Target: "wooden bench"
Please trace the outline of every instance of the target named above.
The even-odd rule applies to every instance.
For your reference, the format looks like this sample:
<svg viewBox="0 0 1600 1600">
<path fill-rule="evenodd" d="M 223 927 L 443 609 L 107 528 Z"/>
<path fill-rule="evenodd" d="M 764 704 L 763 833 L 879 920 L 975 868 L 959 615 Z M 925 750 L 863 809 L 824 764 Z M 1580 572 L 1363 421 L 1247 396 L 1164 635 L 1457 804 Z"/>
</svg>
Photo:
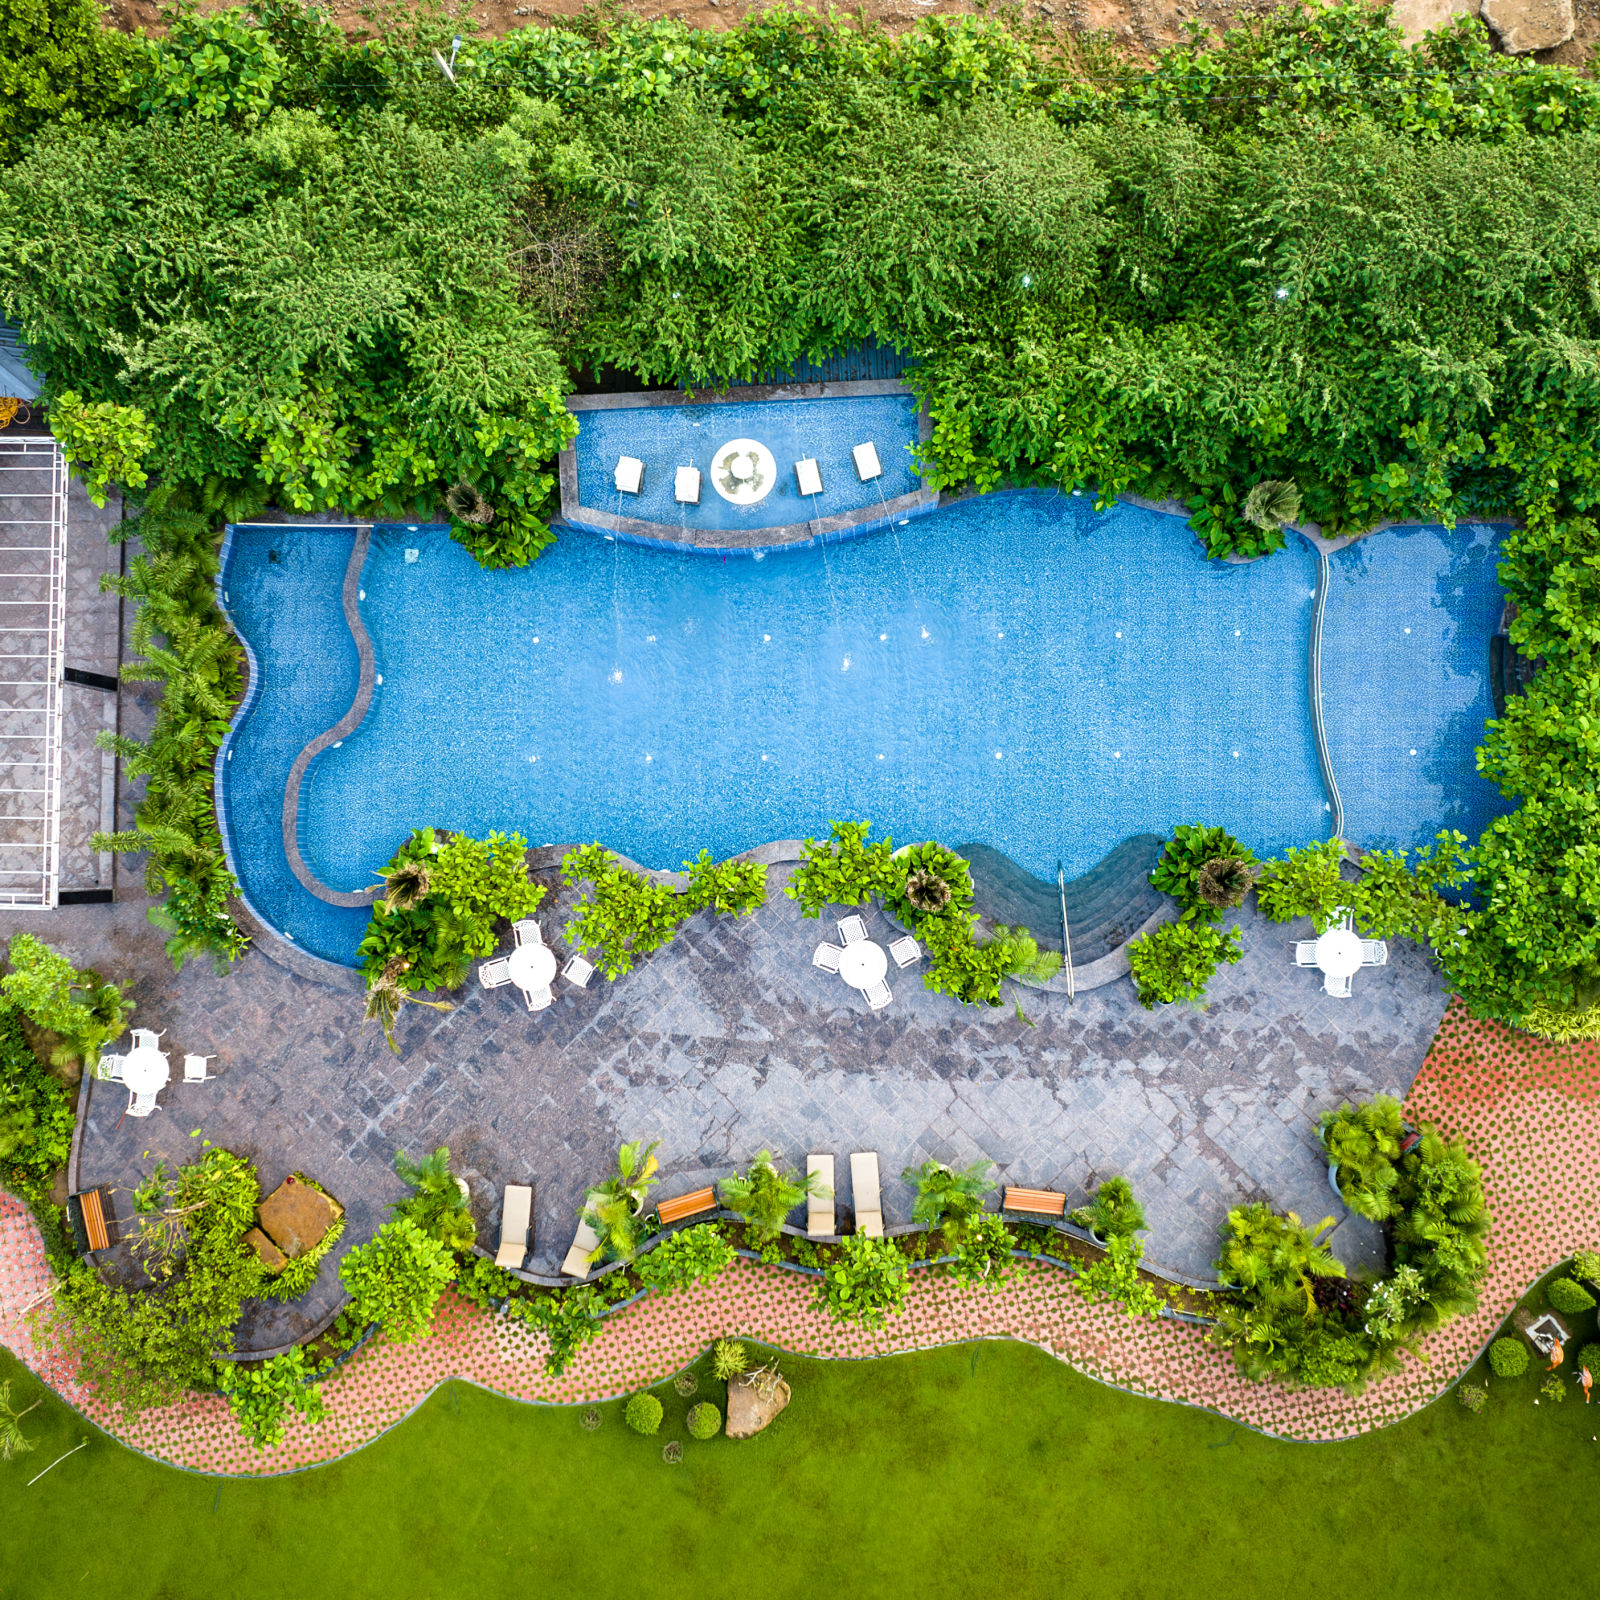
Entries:
<svg viewBox="0 0 1600 1600">
<path fill-rule="evenodd" d="M 715 1210 L 717 1205 L 714 1188 L 709 1185 L 692 1193 L 659 1202 L 657 1209 L 659 1221 L 663 1227 L 668 1226 L 704 1212 Z"/>
<path fill-rule="evenodd" d="M 1002 1210 L 1059 1218 L 1064 1215 L 1066 1197 L 1062 1192 L 1007 1186 L 1004 1191 Z"/>
<path fill-rule="evenodd" d="M 109 1232 L 105 1218 L 102 1197 L 98 1190 L 91 1190 L 72 1197 L 77 1202 L 90 1252 L 106 1250 L 110 1246 Z"/>
</svg>

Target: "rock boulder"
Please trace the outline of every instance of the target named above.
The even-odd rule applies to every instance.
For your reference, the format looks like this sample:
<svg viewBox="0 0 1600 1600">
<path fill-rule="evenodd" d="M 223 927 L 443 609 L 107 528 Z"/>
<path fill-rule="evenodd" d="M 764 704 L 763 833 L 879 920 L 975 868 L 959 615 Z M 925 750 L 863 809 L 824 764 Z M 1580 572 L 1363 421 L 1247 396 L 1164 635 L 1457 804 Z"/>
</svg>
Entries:
<svg viewBox="0 0 1600 1600">
<path fill-rule="evenodd" d="M 1419 43 L 1427 33 L 1438 31 L 1450 25 L 1457 16 L 1478 16 L 1480 12 L 1479 0 L 1395 0 L 1390 13 L 1391 24 L 1400 29 L 1407 45 Z"/>
<path fill-rule="evenodd" d="M 260 1227 L 285 1256 L 292 1259 L 315 1247 L 341 1213 L 341 1208 L 321 1191 L 291 1175 L 260 1206 L 258 1216 Z"/>
<path fill-rule="evenodd" d="M 770 1385 L 769 1393 L 763 1394 L 757 1385 L 757 1374 L 746 1374 L 732 1380 L 729 1385 L 727 1417 L 725 1430 L 729 1439 L 742 1439 L 752 1437 L 768 1426 L 789 1403 L 791 1392 L 788 1383 L 780 1378 Z"/>
<path fill-rule="evenodd" d="M 1482 14 L 1506 51 L 1519 54 L 1553 48 L 1573 38 L 1575 30 L 1574 0 L 1483 0 Z"/>
<path fill-rule="evenodd" d="M 287 1263 L 287 1258 L 272 1241 L 258 1228 L 250 1230 L 244 1237 L 244 1244 L 254 1250 L 263 1266 L 268 1272 L 275 1273 L 281 1270 Z"/>
</svg>

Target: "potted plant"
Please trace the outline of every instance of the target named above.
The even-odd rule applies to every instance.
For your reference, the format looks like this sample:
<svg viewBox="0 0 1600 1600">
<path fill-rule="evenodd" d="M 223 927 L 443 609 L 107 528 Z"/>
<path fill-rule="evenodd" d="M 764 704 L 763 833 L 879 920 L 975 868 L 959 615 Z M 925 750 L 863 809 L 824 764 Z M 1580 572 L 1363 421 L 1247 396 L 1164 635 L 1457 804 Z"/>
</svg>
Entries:
<svg viewBox="0 0 1600 1600">
<path fill-rule="evenodd" d="M 994 1181 L 985 1175 L 991 1163 L 985 1159 L 960 1170 L 930 1159 L 917 1168 L 905 1168 L 901 1175 L 903 1181 L 916 1186 L 917 1196 L 913 1209 L 913 1221 L 932 1229 L 941 1228 L 952 1243 L 959 1244 L 971 1226 L 972 1219 L 982 1211 L 984 1195 L 995 1188 Z"/>
<path fill-rule="evenodd" d="M 1090 1204 L 1076 1209 L 1070 1214 L 1070 1220 L 1078 1226 L 1086 1229 L 1101 1248 L 1108 1248 L 1110 1241 L 1120 1237 L 1130 1237 L 1147 1227 L 1143 1210 L 1136 1198 L 1130 1181 L 1124 1177 L 1114 1176 L 1100 1183 Z"/>
<path fill-rule="evenodd" d="M 829 1198 L 831 1192 L 816 1173 L 785 1173 L 776 1167 L 769 1151 L 764 1149 L 754 1159 L 744 1176 L 737 1173 L 717 1184 L 722 1204 L 742 1218 L 759 1243 L 766 1244 L 777 1238 L 790 1212 L 811 1194 Z"/>
<path fill-rule="evenodd" d="M 616 1171 L 590 1192 L 583 1216 L 600 1237 L 601 1243 L 593 1260 L 605 1255 L 628 1261 L 637 1252 L 641 1230 L 637 1220 L 643 1209 L 648 1190 L 658 1181 L 654 1175 L 659 1165 L 653 1153 L 661 1141 L 652 1141 L 647 1145 L 641 1140 L 623 1144 L 619 1150 Z"/>
<path fill-rule="evenodd" d="M 1327 1154 L 1330 1188 L 1350 1210 L 1371 1221 L 1383 1222 L 1398 1211 L 1398 1162 L 1401 1156 L 1404 1127 L 1399 1101 L 1382 1094 L 1361 1105 L 1344 1104 L 1336 1111 L 1325 1112 L 1319 1121 L 1319 1137 Z"/>
</svg>

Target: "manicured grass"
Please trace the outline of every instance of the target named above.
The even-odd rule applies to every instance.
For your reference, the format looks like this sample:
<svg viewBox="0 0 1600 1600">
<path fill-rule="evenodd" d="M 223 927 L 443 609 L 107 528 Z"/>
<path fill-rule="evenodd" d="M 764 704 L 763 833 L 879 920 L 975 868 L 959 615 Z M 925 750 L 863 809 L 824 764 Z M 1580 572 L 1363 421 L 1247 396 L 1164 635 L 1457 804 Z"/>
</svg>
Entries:
<svg viewBox="0 0 1600 1600">
<path fill-rule="evenodd" d="M 1600 1402 L 1531 1405 L 1536 1385 L 1495 1385 L 1488 1410 L 1474 1418 L 1450 1396 L 1404 1424 L 1348 1444 L 1306 1445 L 1267 1440 L 1209 1414 L 1135 1398 L 1094 1384 L 1029 1347 L 992 1342 L 873 1362 L 834 1364 L 782 1359 L 796 1397 L 777 1425 L 752 1442 L 692 1441 L 682 1421 L 689 1405 L 724 1392 L 702 1372 L 700 1393 L 687 1399 L 663 1385 L 666 1419 L 659 1437 L 643 1440 L 623 1428 L 620 1402 L 603 1406 L 599 1431 L 585 1433 L 575 1410 L 533 1409 L 452 1383 L 400 1428 L 343 1464 L 268 1482 L 182 1475 L 125 1452 L 52 1399 L 26 1419 L 39 1449 L 0 1468 L 3 1593 L 154 1600 L 398 1596 L 411 1600 L 623 1593 L 656 1597 L 979 1596 L 1232 1596 L 1535 1595 L 1600 1552 L 1592 1515 L 1593 1477 L 1600 1463 Z M 0 1369 L 26 1404 L 41 1386 L 1 1351 Z M 25 1481 L 87 1432 L 92 1442 L 30 1490 Z M 685 1440 L 683 1464 L 662 1462 L 663 1442 Z"/>
</svg>

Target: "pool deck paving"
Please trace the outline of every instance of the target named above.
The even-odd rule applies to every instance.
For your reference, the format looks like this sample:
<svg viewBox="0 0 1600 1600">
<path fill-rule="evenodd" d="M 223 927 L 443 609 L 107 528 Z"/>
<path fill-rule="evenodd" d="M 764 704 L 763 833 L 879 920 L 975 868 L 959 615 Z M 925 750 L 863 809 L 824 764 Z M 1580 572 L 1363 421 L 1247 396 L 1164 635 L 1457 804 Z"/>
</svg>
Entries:
<svg viewBox="0 0 1600 1600">
<path fill-rule="evenodd" d="M 399 1056 L 360 1021 L 360 997 L 291 973 L 256 951 L 224 975 L 199 962 L 174 975 L 139 900 L 12 916 L 79 962 L 130 983 L 136 1024 L 161 1030 L 177 1077 L 184 1052 L 212 1055 L 213 1083 L 168 1086 L 156 1116 L 130 1122 L 120 1087 L 91 1085 L 77 1183 L 113 1185 L 119 1215 L 128 1215 L 127 1193 L 158 1159 L 189 1160 L 207 1139 L 251 1156 L 267 1190 L 296 1170 L 325 1184 L 349 1210 L 344 1246 L 367 1239 L 406 1191 L 392 1171 L 393 1155 L 447 1145 L 470 1186 L 481 1244 L 493 1245 L 503 1184 L 536 1184 L 534 1270 L 553 1272 L 568 1247 L 584 1188 L 606 1174 L 623 1139 L 660 1138 L 664 1197 L 725 1175 L 765 1147 L 797 1167 L 810 1150 L 835 1153 L 844 1214 L 851 1151 L 879 1152 L 886 1222 L 909 1221 L 913 1195 L 898 1173 L 926 1159 L 994 1162 L 998 1181 L 1059 1188 L 1077 1205 L 1100 1177 L 1127 1174 L 1147 1209 L 1149 1261 L 1187 1279 L 1209 1280 L 1219 1226 L 1231 1205 L 1259 1197 L 1313 1220 L 1346 1215 L 1330 1191 L 1315 1137 L 1315 1114 L 1348 1098 L 1409 1091 L 1445 1008 L 1443 984 L 1422 950 L 1396 943 L 1387 967 L 1358 975 L 1352 1000 L 1333 1001 L 1289 957 L 1298 929 L 1244 914 L 1244 960 L 1218 974 L 1204 1010 L 1175 1005 L 1144 1013 L 1127 978 L 1078 997 L 1017 990 L 1031 1026 L 1011 1009 L 967 1007 L 922 988 L 920 967 L 890 974 L 895 1001 L 881 1014 L 810 960 L 818 939 L 838 936 L 831 921 L 806 920 L 781 892 L 790 868 L 769 868 L 769 904 L 747 919 L 692 917 L 673 942 L 613 985 L 597 975 L 585 991 L 558 982 L 555 1006 L 530 1016 L 515 989 L 464 988 L 449 1015 L 409 1007 L 398 1026 Z M 286 1308 L 257 1302 L 240 1330 L 243 1349 L 274 1349 L 326 1320 L 343 1298 L 331 1258 L 310 1294 Z M 1343 1220 L 1334 1243 L 1352 1266 L 1372 1257 L 1371 1230 Z M 566 915 L 560 901 L 541 913 L 553 939 Z M 882 942 L 893 932 L 879 913 L 867 913 L 870 935 Z"/>
</svg>

